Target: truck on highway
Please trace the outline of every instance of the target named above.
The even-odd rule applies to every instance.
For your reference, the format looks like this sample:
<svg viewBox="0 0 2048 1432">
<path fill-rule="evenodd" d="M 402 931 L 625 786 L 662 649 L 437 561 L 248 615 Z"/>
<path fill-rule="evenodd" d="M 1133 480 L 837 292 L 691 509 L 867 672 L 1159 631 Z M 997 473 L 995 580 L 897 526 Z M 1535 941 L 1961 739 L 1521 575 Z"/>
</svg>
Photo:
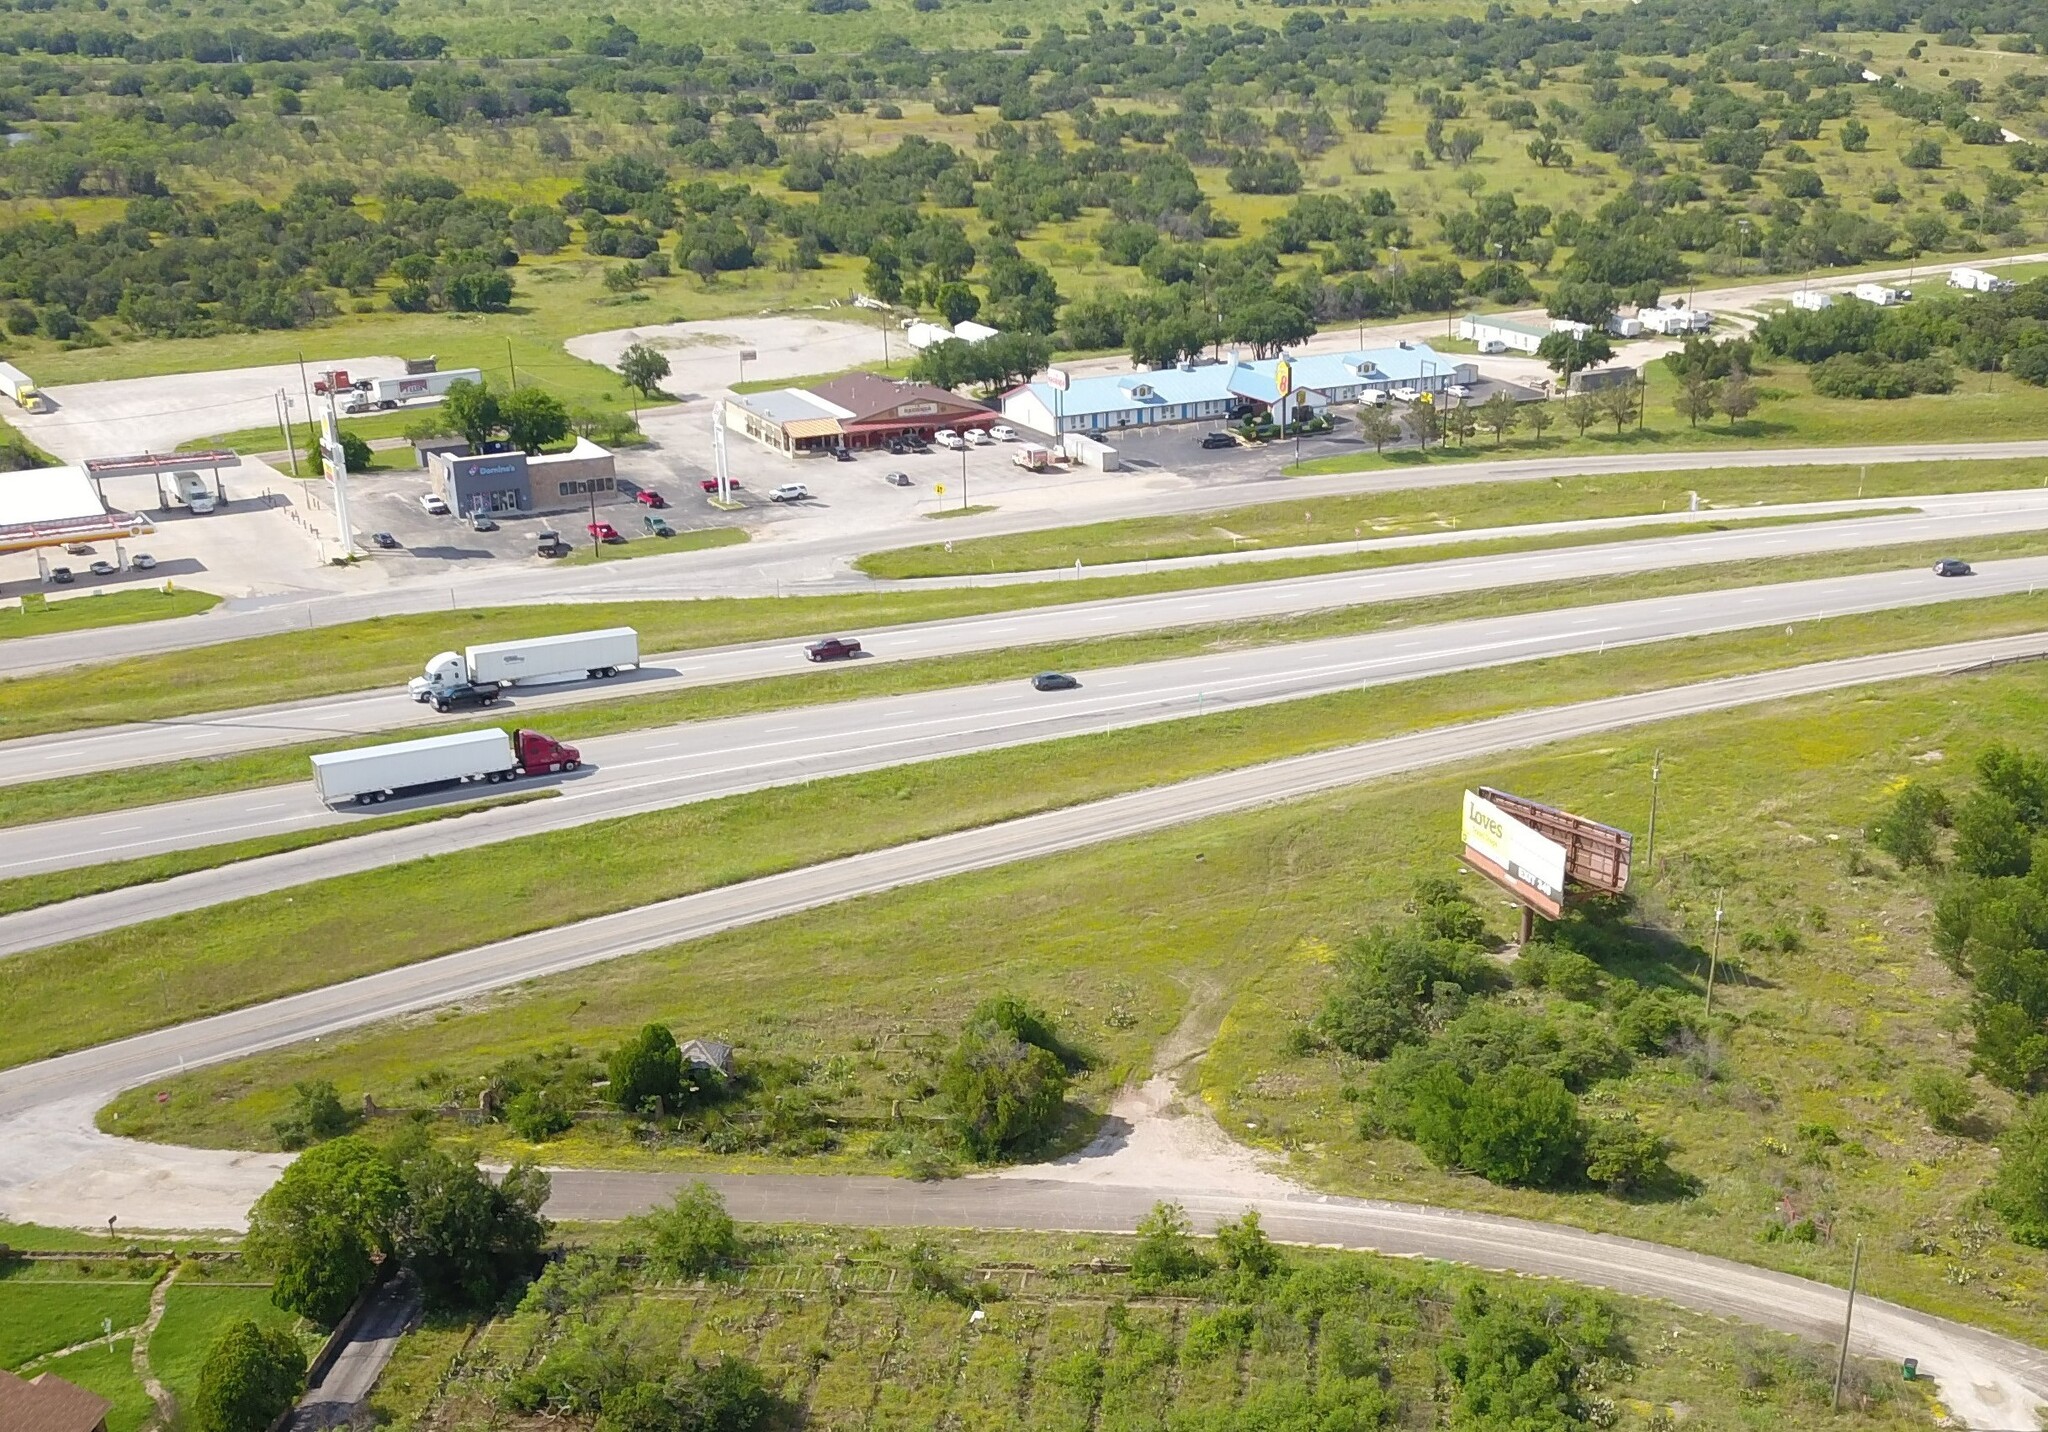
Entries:
<svg viewBox="0 0 2048 1432">
<path fill-rule="evenodd" d="M 580 751 L 535 731 L 490 728 L 311 756 L 314 782 L 322 800 L 328 805 L 380 803 L 396 796 L 477 782 L 497 783 L 534 775 L 573 770 L 581 765 Z"/>
<path fill-rule="evenodd" d="M 27 413 L 40 413 L 48 411 L 48 402 L 25 372 L 10 364 L 0 362 L 0 390 Z"/>
<path fill-rule="evenodd" d="M 623 627 L 469 646 L 464 652 L 444 651 L 427 662 L 422 675 L 411 680 L 407 689 L 417 702 L 435 701 L 442 694 L 466 687 L 500 688 L 583 677 L 599 679 L 615 676 L 620 669 L 640 665 L 637 630 Z"/>
<path fill-rule="evenodd" d="M 348 414 L 357 414 L 378 409 L 395 409 L 410 402 L 443 396 L 456 381 L 480 382 L 482 374 L 478 369 L 468 368 L 388 378 L 356 380 L 352 395 L 344 406 Z"/>
<path fill-rule="evenodd" d="M 206 514 L 214 511 L 216 504 L 215 492 L 202 475 L 195 471 L 181 471 L 173 474 L 172 489 L 175 500 L 197 514 Z"/>
</svg>

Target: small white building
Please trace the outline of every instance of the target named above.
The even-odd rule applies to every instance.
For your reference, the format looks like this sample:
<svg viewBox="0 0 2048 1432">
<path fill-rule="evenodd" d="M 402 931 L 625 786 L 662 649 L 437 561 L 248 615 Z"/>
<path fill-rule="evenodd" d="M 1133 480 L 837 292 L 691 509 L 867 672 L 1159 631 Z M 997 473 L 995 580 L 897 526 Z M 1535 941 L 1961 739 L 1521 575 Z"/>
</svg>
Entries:
<svg viewBox="0 0 2048 1432">
<path fill-rule="evenodd" d="M 1975 292 L 1996 293 L 2011 291 L 2015 286 L 2013 282 L 1981 269 L 1965 267 L 1958 267 L 1950 271 L 1948 282 L 1951 287 Z"/>
<path fill-rule="evenodd" d="M 1907 292 L 1872 282 L 1863 282 L 1854 286 L 1851 292 L 1855 298 L 1882 307 L 1895 306 L 1907 296 Z"/>
<path fill-rule="evenodd" d="M 998 336 L 1000 331 L 992 327 L 968 320 L 955 325 L 951 335 L 967 343 L 980 343 Z"/>
<path fill-rule="evenodd" d="M 919 321 L 910 323 L 906 330 L 907 341 L 913 350 L 920 351 L 955 337 L 954 331 L 943 325 Z"/>
<path fill-rule="evenodd" d="M 1537 352 L 1543 339 L 1552 331 L 1551 326 L 1528 323 L 1499 316 L 1466 314 L 1459 321 L 1458 336 L 1477 345 L 1481 351 L 1490 353 L 1515 352 L 1532 355 Z"/>
<path fill-rule="evenodd" d="M 1802 289 L 1794 294 L 1791 300 L 1792 306 L 1796 309 L 1807 311 L 1818 311 L 1831 307 L 1835 300 L 1835 295 L 1818 290 Z"/>
</svg>

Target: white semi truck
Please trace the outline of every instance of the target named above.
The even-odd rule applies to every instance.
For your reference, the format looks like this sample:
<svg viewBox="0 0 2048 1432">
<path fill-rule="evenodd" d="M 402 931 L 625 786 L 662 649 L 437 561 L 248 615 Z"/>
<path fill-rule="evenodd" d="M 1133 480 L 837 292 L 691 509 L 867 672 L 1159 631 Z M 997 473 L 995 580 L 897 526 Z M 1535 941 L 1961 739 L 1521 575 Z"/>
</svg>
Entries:
<svg viewBox="0 0 2048 1432">
<path fill-rule="evenodd" d="M 512 732 L 496 728 L 436 736 L 310 757 L 316 788 L 327 805 L 378 803 L 403 794 L 476 782 L 497 783 L 525 776 L 572 770 L 580 765 L 580 752 L 540 733 L 523 729 Z"/>
<path fill-rule="evenodd" d="M 615 675 L 621 669 L 640 665 L 637 631 L 629 626 L 561 635 L 470 646 L 464 652 L 446 651 L 427 661 L 423 674 L 410 680 L 408 691 L 416 701 L 425 702 L 471 688 L 500 688 L 579 678 L 600 679 Z"/>
<path fill-rule="evenodd" d="M 10 364 L 0 362 L 0 391 L 27 413 L 42 413 L 48 411 L 48 401 L 25 372 Z"/>
<path fill-rule="evenodd" d="M 173 475 L 173 490 L 176 500 L 196 514 L 205 514 L 213 512 L 216 506 L 216 493 L 202 475 L 195 471 L 180 471 Z"/>
<path fill-rule="evenodd" d="M 467 368 L 398 377 L 357 380 L 343 410 L 351 415 L 379 409 L 395 409 L 414 401 L 443 396 L 456 381 L 480 382 L 482 375 L 479 369 Z"/>
</svg>

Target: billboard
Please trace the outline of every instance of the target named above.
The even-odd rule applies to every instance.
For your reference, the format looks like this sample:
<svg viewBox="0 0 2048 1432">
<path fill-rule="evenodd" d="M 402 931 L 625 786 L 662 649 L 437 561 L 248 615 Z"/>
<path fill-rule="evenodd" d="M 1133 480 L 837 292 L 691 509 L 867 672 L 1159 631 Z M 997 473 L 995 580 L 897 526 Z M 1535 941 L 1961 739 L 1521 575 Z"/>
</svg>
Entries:
<svg viewBox="0 0 2048 1432">
<path fill-rule="evenodd" d="M 1523 824 L 1564 847 L 1566 854 L 1565 878 L 1569 885 L 1604 894 L 1623 894 L 1629 884 L 1633 836 L 1628 832 L 1482 785 L 1479 794 Z"/>
<path fill-rule="evenodd" d="M 1293 389 L 1291 362 L 1283 356 L 1275 365 L 1274 380 L 1279 400 L 1284 401 Z"/>
<path fill-rule="evenodd" d="M 1566 848 L 1523 822 L 1483 795 L 1469 790 L 1464 793 L 1463 834 L 1465 860 L 1529 908 L 1553 920 L 1562 917 L 1566 868 Z"/>
</svg>

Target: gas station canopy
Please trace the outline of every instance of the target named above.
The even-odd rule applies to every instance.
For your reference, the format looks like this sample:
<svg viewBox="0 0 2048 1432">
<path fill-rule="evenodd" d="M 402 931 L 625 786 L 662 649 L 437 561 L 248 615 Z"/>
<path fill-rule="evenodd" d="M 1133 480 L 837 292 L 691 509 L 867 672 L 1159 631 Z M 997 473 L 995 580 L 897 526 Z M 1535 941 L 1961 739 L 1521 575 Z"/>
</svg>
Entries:
<svg viewBox="0 0 2048 1432">
<path fill-rule="evenodd" d="M 17 551 L 76 542 L 122 538 L 153 531 L 153 525 L 143 516 L 109 510 L 96 492 L 94 484 L 83 466 L 70 465 L 0 474 L 0 551 Z"/>
</svg>

